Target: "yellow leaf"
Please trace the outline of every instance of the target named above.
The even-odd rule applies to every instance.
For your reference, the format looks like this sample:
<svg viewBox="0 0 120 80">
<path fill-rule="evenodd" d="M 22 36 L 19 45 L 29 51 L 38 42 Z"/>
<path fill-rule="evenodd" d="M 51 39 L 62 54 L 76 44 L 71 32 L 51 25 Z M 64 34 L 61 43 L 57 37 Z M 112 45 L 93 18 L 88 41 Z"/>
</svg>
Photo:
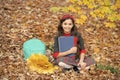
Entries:
<svg viewBox="0 0 120 80">
<path fill-rule="evenodd" d="M 93 9 L 95 6 L 93 4 L 89 4 L 88 7 L 88 8 Z"/>
<path fill-rule="evenodd" d="M 74 3 L 78 0 L 70 0 L 70 2 Z"/>
<path fill-rule="evenodd" d="M 90 14 L 92 17 L 96 18 L 96 14 L 95 13 L 91 11 Z"/>
<path fill-rule="evenodd" d="M 97 47 L 95 48 L 94 49 L 94 53 L 99 53 L 100 51 L 101 50 Z"/>
<path fill-rule="evenodd" d="M 59 11 L 60 11 L 61 8 L 59 7 L 53 7 L 49 9 L 51 10 L 50 11 L 54 12 L 55 13 Z"/>
<path fill-rule="evenodd" d="M 104 25 L 105 23 L 105 27 L 114 28 L 116 27 L 115 23 L 111 22 L 105 22 Z"/>
<path fill-rule="evenodd" d="M 87 4 L 88 6 L 88 8 L 92 9 L 96 7 L 95 2 L 94 4 L 94 0 L 89 0 L 89 4 Z"/>
<path fill-rule="evenodd" d="M 68 7 L 68 11 L 69 10 L 72 12 L 77 12 L 76 8 L 72 5 Z"/>
<path fill-rule="evenodd" d="M 81 19 L 76 19 L 76 23 L 83 25 L 85 22 L 85 20 Z"/>
<path fill-rule="evenodd" d="M 114 12 L 108 16 L 108 19 L 111 21 L 115 21 L 119 19 L 120 18 L 117 13 Z"/>
<path fill-rule="evenodd" d="M 104 5 L 104 2 L 101 0 L 97 0 L 97 3 L 101 4 L 99 5 Z"/>
<path fill-rule="evenodd" d="M 81 20 L 82 18 L 85 22 L 87 20 L 87 16 L 85 15 L 81 15 Z"/>
<path fill-rule="evenodd" d="M 30 58 L 28 60 L 27 58 L 28 68 L 29 66 L 30 70 L 35 71 L 39 73 L 44 73 L 42 74 L 50 73 L 54 73 L 54 70 L 58 68 L 52 65 L 54 64 L 52 64 L 48 61 L 48 57 L 44 55 L 40 54 L 32 54 Z"/>
<path fill-rule="evenodd" d="M 104 5 L 111 5 L 111 4 L 110 0 L 104 0 Z"/>
<path fill-rule="evenodd" d="M 101 18 L 104 18 L 105 16 L 105 14 L 99 13 L 97 16 Z"/>
<path fill-rule="evenodd" d="M 80 17 L 80 19 L 76 19 L 76 21 L 77 23 L 82 25 L 86 22 L 87 18 L 87 16 L 82 14 Z"/>
<path fill-rule="evenodd" d="M 116 0 L 115 6 L 118 10 L 120 7 L 120 0 Z"/>
<path fill-rule="evenodd" d="M 78 1 L 77 3 L 78 5 L 82 5 L 84 3 L 82 1 Z"/>
<path fill-rule="evenodd" d="M 118 19 L 119 21 L 120 19 L 120 14 L 117 14 L 116 16 Z"/>
<path fill-rule="evenodd" d="M 61 10 L 65 12 L 68 12 L 69 11 L 68 7 L 61 7 Z"/>
<path fill-rule="evenodd" d="M 89 4 L 88 0 L 83 0 L 83 4 L 85 5 Z"/>
</svg>

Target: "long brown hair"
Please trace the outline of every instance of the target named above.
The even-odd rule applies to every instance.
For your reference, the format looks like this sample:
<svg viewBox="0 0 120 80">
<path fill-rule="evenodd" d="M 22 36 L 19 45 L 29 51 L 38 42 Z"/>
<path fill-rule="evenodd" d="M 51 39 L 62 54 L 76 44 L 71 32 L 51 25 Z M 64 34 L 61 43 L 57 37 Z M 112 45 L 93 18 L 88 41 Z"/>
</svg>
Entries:
<svg viewBox="0 0 120 80">
<path fill-rule="evenodd" d="M 76 28 L 75 22 L 73 16 L 69 15 L 64 15 L 60 21 L 58 27 L 58 36 L 63 36 L 64 35 L 64 31 L 62 25 L 62 24 L 65 20 L 70 19 L 72 20 L 73 26 L 71 30 L 71 35 L 73 36 L 77 36 L 78 31 L 77 30 L 77 26 Z"/>
<path fill-rule="evenodd" d="M 74 18 L 71 15 L 64 15 L 60 21 L 58 26 L 58 38 L 59 36 L 63 36 L 64 35 L 64 31 L 62 25 L 63 22 L 68 19 L 71 19 L 73 23 L 73 26 L 71 30 L 71 35 L 74 36 L 78 37 L 78 31 L 76 25 L 75 24 Z M 77 49 L 77 54 L 76 55 L 77 57 L 80 57 L 78 56 L 79 55 L 80 46 L 79 46 L 79 40 L 78 40 L 78 42 L 77 42 L 77 47 L 78 49 Z M 79 38 L 78 38 L 79 39 Z"/>
</svg>

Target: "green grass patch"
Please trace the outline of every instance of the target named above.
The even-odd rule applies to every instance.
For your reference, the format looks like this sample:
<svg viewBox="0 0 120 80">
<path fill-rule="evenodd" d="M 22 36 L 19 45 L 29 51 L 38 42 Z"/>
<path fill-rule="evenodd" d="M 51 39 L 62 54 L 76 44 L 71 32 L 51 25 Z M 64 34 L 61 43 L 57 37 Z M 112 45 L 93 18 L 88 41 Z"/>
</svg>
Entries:
<svg viewBox="0 0 120 80">
<path fill-rule="evenodd" d="M 115 74 L 119 73 L 119 69 L 117 68 L 115 68 L 109 65 L 105 65 L 99 64 L 97 65 L 97 69 L 104 70 L 110 70 L 112 74 L 113 73 Z"/>
</svg>

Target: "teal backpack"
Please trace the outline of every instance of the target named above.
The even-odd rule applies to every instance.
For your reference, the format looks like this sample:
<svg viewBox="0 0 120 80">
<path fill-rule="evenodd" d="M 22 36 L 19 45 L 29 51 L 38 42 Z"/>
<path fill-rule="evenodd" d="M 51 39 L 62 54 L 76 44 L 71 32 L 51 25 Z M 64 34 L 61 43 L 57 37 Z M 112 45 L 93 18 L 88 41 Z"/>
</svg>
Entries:
<svg viewBox="0 0 120 80">
<path fill-rule="evenodd" d="M 31 39 L 25 42 L 24 43 L 23 45 L 24 57 L 25 60 L 29 58 L 33 53 L 36 54 L 44 54 L 45 56 L 46 50 L 46 46 L 41 40 L 34 38 L 35 39 Z"/>
</svg>

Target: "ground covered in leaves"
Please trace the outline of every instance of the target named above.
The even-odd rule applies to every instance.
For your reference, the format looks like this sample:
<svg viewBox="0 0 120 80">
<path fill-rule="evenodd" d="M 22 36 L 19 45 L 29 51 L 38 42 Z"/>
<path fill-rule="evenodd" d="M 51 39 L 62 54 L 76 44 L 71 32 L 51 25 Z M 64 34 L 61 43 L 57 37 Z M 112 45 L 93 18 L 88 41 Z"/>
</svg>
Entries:
<svg viewBox="0 0 120 80">
<path fill-rule="evenodd" d="M 60 70 L 57 71 L 53 74 L 39 74 L 35 72 L 30 71 L 26 65 L 26 61 L 24 61 L 23 49 L 23 44 L 25 41 L 35 37 L 40 39 L 44 41 L 48 46 L 51 50 L 51 47 L 53 43 L 53 39 L 56 34 L 57 30 L 57 27 L 59 19 L 66 12 L 60 12 L 54 13 L 50 11 L 50 8 L 54 6 L 62 6 L 66 5 L 66 1 L 62 0 L 0 0 L 0 51 L 0 80 L 81 80 L 119 80 L 120 78 L 120 72 L 119 74 L 120 66 L 120 24 L 118 21 L 117 23 L 117 27 L 113 29 L 102 27 L 98 28 L 90 26 L 81 26 L 77 23 L 78 29 L 82 34 L 83 37 L 85 41 L 85 46 L 88 53 L 86 54 L 89 54 L 93 56 L 99 65 L 99 66 L 94 69 L 90 71 L 81 71 L 80 73 L 76 73 L 72 70 L 64 73 Z M 102 21 L 99 22 L 102 24 Z"/>
</svg>

